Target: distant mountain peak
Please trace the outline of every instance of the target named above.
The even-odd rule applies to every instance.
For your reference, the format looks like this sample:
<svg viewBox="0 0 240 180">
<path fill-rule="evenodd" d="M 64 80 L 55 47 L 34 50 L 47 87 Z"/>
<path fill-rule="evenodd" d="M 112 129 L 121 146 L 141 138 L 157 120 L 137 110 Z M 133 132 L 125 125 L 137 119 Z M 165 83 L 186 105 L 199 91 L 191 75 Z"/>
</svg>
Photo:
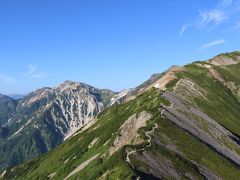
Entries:
<svg viewBox="0 0 240 180">
<path fill-rule="evenodd" d="M 82 88 L 87 88 L 91 87 L 91 86 L 84 83 L 76 82 L 68 80 L 65 81 L 55 88 L 57 90 L 61 92 L 65 91 L 66 90 L 74 90 Z"/>
<path fill-rule="evenodd" d="M 36 160 L 31 161 L 5 171 L 3 177 L 7 179 L 40 179 L 44 178 L 63 179 L 172 179 L 179 179 L 183 178 L 194 179 L 235 179 L 240 176 L 240 126 L 239 122 L 240 100 L 240 66 L 239 61 L 240 53 L 220 54 L 209 61 L 197 61 L 182 67 L 174 66 L 163 73 L 156 74 L 136 88 L 123 91 L 113 97 L 113 102 L 120 102 L 104 111 L 86 126 L 75 134 L 58 148 Z M 62 118 L 58 114 L 67 112 L 66 118 L 77 112 L 75 106 L 71 106 L 72 98 L 77 98 L 78 96 L 66 96 L 60 97 L 59 102 L 54 114 L 58 119 Z M 85 110 L 93 106 L 83 109 L 83 113 L 92 111 Z M 64 118 L 59 124 L 67 122 Z M 61 111 L 57 109 L 66 105 Z M 2 154 L 3 158 L 9 156 Z M 84 101 L 89 102 L 93 103 L 96 101 Z"/>
<path fill-rule="evenodd" d="M 19 100 L 24 98 L 25 96 L 25 94 L 9 94 L 6 96 L 8 96 L 16 100 Z"/>
<path fill-rule="evenodd" d="M 15 106 L 15 100 L 8 98 L 3 95 L 0 99 L 0 105 L 3 104 L 0 108 L 0 115 L 1 115 L 1 108 L 4 110 L 0 119 L 0 123 L 5 125 L 6 130 L 11 129 L 11 130 L 5 137 L 4 133 L 5 143 L 15 148 L 20 147 L 22 153 L 25 153 L 28 141 L 35 142 L 28 145 L 33 149 L 33 153 L 31 152 L 23 155 L 24 159 L 19 159 L 19 161 L 26 160 L 42 153 L 44 153 L 58 145 L 68 138 L 80 128 L 87 124 L 99 113 L 105 108 L 111 105 L 111 100 L 115 93 L 110 90 L 104 89 L 104 90 L 95 88 L 89 85 L 82 83 L 70 81 L 69 80 L 62 83 L 55 88 L 45 87 L 34 91 L 25 96 L 22 100 L 16 101 L 19 104 Z M 9 166 L 9 162 L 6 161 L 0 165 L 0 169 L 5 166 Z M 11 113 L 5 113 L 5 109 L 11 106 L 14 106 L 11 109 Z M 0 156 L 1 154 L 1 143 L 0 141 Z M 5 157 L 13 158 L 11 156 L 6 155 Z M 7 153 L 13 153 L 10 149 Z M 41 142 L 41 145 L 37 144 Z"/>
</svg>

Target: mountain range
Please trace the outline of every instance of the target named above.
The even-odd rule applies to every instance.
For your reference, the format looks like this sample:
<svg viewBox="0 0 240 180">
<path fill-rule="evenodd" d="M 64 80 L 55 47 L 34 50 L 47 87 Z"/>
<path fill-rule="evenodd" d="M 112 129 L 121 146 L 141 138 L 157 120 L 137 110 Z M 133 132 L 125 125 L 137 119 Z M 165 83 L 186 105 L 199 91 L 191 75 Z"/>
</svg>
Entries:
<svg viewBox="0 0 240 180">
<path fill-rule="evenodd" d="M 1 172 L 0 178 L 7 179 L 139 179 L 238 179 L 240 175 L 240 78 L 240 52 L 234 52 L 221 54 L 207 61 L 197 61 L 182 67 L 173 66 L 164 73 L 155 74 L 140 86 L 117 93 L 110 90 L 95 88 L 86 84 L 67 81 L 55 88 L 43 88 L 31 93 L 20 100 L 15 100 L 4 95 L 0 96 L 1 127 L 0 132 L 0 153 L 1 157 L 0 164 Z"/>
<path fill-rule="evenodd" d="M 22 100 L 15 100 L 9 97 L 2 95 L 0 100 L 1 108 L 1 120 L 0 153 L 1 157 L 0 164 L 0 168 L 5 168 L 9 166 L 13 166 L 23 161 L 28 160 L 41 154 L 45 153 L 60 144 L 74 133 L 80 128 L 88 123 L 102 110 L 111 104 L 111 100 L 115 95 L 115 93 L 109 90 L 101 90 L 82 83 L 78 83 L 69 81 L 65 81 L 64 83 L 55 88 L 45 88 L 39 89 L 27 95 Z"/>
<path fill-rule="evenodd" d="M 19 100 L 24 98 L 26 96 L 23 94 L 9 94 L 6 96 L 13 98 L 11 99 Z"/>
</svg>

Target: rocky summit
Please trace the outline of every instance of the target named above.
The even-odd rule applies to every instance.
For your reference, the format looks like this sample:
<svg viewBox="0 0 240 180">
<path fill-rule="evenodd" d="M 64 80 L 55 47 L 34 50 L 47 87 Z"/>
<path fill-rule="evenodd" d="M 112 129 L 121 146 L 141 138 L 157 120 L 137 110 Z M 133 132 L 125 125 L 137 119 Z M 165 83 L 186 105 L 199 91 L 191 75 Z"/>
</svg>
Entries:
<svg viewBox="0 0 240 180">
<path fill-rule="evenodd" d="M 108 90 L 100 90 L 86 85 L 68 81 L 56 88 L 46 88 L 35 91 L 19 102 L 12 116 L 3 127 L 7 133 L 1 140 L 1 155 L 6 158 L 1 159 L 1 178 L 6 179 L 135 179 L 207 179 L 211 180 L 226 179 L 238 179 L 240 175 L 240 83 L 240 52 L 233 52 L 219 55 L 207 61 L 199 61 L 180 67 L 174 66 L 165 72 L 153 75 L 150 79 L 139 86 L 116 94 Z M 44 155 L 38 157 L 14 167 L 9 166 L 46 152 L 60 143 L 60 145 Z"/>
<path fill-rule="evenodd" d="M 106 107 L 112 103 L 111 99 L 115 96 L 115 93 L 109 90 L 101 90 L 85 84 L 68 81 L 66 81 L 55 88 L 45 88 L 39 89 L 27 95 L 22 99 L 17 101 L 12 99 L 9 97 L 1 95 L 0 100 L 1 125 L 0 150 L 1 159 L 0 160 L 0 167 L 1 169 L 12 166 L 35 157 L 48 151 L 60 144 L 82 127 L 92 121 L 94 117 Z"/>
</svg>

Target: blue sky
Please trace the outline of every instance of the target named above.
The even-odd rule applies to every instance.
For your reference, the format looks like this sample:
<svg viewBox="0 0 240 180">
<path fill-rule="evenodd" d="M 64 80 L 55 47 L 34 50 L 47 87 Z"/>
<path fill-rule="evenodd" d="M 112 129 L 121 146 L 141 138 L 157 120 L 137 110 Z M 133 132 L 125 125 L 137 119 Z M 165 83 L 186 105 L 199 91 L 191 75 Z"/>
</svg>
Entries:
<svg viewBox="0 0 240 180">
<path fill-rule="evenodd" d="M 107 88 L 117 91 L 136 86 L 148 78 L 151 74 L 164 71 L 173 64 L 182 65 L 197 60 L 203 60 L 223 52 L 239 50 L 240 30 L 240 0 L 122 0 L 15 0 L 0 0 L 0 92 L 5 94 L 14 93 L 27 93 L 38 88 L 46 86 L 55 86 L 65 80 L 84 82 L 100 88 Z"/>
</svg>

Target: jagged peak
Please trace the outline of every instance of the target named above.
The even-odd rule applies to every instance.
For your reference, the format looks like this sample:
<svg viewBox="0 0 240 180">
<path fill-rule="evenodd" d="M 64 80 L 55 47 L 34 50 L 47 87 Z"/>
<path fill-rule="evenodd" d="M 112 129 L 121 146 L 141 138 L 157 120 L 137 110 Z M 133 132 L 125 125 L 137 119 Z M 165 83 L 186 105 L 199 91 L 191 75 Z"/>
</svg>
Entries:
<svg viewBox="0 0 240 180">
<path fill-rule="evenodd" d="M 72 81 L 68 80 L 65 81 L 55 88 L 55 90 L 62 92 L 66 90 L 69 90 L 81 88 L 89 88 L 90 86 L 86 84 Z"/>
</svg>

